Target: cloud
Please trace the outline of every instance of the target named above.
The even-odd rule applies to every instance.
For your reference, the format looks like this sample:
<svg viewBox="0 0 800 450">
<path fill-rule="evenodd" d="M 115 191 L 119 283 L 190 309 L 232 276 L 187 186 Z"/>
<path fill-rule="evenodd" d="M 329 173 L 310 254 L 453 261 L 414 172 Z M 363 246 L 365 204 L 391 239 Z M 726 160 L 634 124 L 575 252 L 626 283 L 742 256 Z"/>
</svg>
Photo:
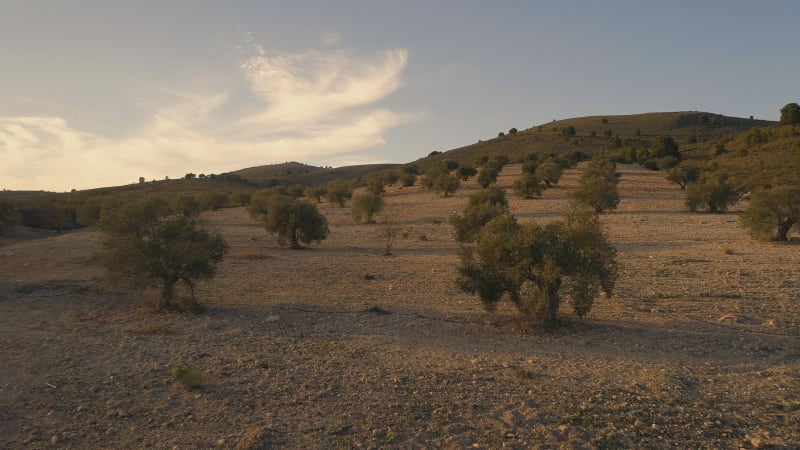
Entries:
<svg viewBox="0 0 800 450">
<path fill-rule="evenodd" d="M 332 47 L 337 45 L 343 41 L 343 37 L 339 34 L 334 32 L 323 33 L 322 42 L 323 46 L 328 47 Z"/>
<path fill-rule="evenodd" d="M 342 52 L 325 53 L 312 51 L 296 54 L 255 55 L 243 61 L 240 66 L 250 85 L 250 89 L 265 102 L 267 107 L 263 112 L 244 119 L 246 125 L 257 124 L 269 131 L 292 129 L 304 123 L 320 121 L 351 108 L 371 104 L 394 92 L 400 85 L 400 75 L 407 62 L 408 52 L 401 49 L 385 52 L 377 62 L 355 58 Z"/>
<path fill-rule="evenodd" d="M 112 139 L 92 132 L 73 128 L 64 118 L 49 116 L 0 117 L 0 188 L 66 190 L 133 183 L 142 175 L 148 179 L 182 175 L 187 172 L 216 173 L 257 165 L 295 160 L 316 164 L 339 165 L 382 161 L 365 152 L 385 145 L 384 136 L 387 130 L 417 119 L 417 114 L 392 111 L 377 104 L 400 88 L 402 72 L 408 62 L 408 52 L 402 49 L 389 50 L 369 58 L 356 56 L 346 52 L 310 50 L 298 53 L 268 52 L 260 45 L 252 44 L 251 54 L 238 63 L 239 84 L 185 90 L 162 88 L 157 93 L 158 103 L 150 105 L 145 119 L 137 129 L 130 130 L 122 137 Z"/>
</svg>

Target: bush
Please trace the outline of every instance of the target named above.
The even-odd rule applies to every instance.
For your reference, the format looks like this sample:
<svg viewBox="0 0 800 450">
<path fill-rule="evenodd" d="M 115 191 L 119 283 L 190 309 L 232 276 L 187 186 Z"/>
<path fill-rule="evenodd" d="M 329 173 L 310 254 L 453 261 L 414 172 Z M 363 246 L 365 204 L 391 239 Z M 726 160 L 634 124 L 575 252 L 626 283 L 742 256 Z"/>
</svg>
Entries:
<svg viewBox="0 0 800 450">
<path fill-rule="evenodd" d="M 491 185 L 495 183 L 500 172 L 500 169 L 488 165 L 480 171 L 477 180 L 479 185 L 483 188 L 487 188 Z"/>
<path fill-rule="evenodd" d="M 704 209 L 712 213 L 717 213 L 726 211 L 728 207 L 734 204 L 738 201 L 738 194 L 734 188 L 723 178 L 711 178 L 700 183 L 690 184 L 686 190 L 686 205 L 690 211 L 698 211 Z"/>
<path fill-rule="evenodd" d="M 340 207 L 344 206 L 347 200 L 352 199 L 352 191 L 346 183 L 337 180 L 328 183 L 326 191 L 326 198 L 331 204 L 336 204 Z"/>
<path fill-rule="evenodd" d="M 381 210 L 384 204 L 384 200 L 382 196 L 373 192 L 367 192 L 353 197 L 351 206 L 352 210 L 352 216 L 356 222 L 361 222 L 362 218 L 366 223 L 374 223 L 373 216 Z"/>
<path fill-rule="evenodd" d="M 417 177 L 415 174 L 411 173 L 404 173 L 402 176 L 402 185 L 405 187 L 410 187 L 415 185 Z"/>
<path fill-rule="evenodd" d="M 3 202 L 0 202 L 0 235 L 4 234 L 8 231 L 12 229 L 18 223 L 20 219 L 18 214 L 13 204 L 4 200 Z"/>
<path fill-rule="evenodd" d="M 218 232 L 203 230 L 195 218 L 181 214 L 169 215 L 169 209 L 164 201 L 159 199 L 150 199 L 124 204 L 104 205 L 100 226 L 104 234 L 103 246 L 99 259 L 110 280 L 125 282 L 133 286 L 161 286 L 162 293 L 157 304 L 157 309 L 171 309 L 176 283 L 181 282 L 189 289 L 188 309 L 196 311 L 195 280 L 213 277 L 227 250 L 227 244 Z"/>
<path fill-rule="evenodd" d="M 392 186 L 400 180 L 400 174 L 396 171 L 389 171 L 384 174 L 384 182 L 390 186 Z"/>
<path fill-rule="evenodd" d="M 528 172 L 524 172 L 521 177 L 515 180 L 512 187 L 515 193 L 523 198 L 528 199 L 541 196 L 542 190 L 542 183 L 536 176 Z"/>
<path fill-rule="evenodd" d="M 596 176 L 586 178 L 582 178 L 578 186 L 571 196 L 576 202 L 590 206 L 596 213 L 600 213 L 615 209 L 619 203 L 620 199 L 616 182 Z"/>
<path fill-rule="evenodd" d="M 470 165 L 462 165 L 458 168 L 457 173 L 462 181 L 467 181 L 471 177 L 475 176 L 478 172 L 476 168 L 475 168 Z"/>
<path fill-rule="evenodd" d="M 193 195 L 181 195 L 176 198 L 174 204 L 174 210 L 178 213 L 188 216 L 197 216 L 201 211 L 200 203 L 197 200 Z"/>
<path fill-rule="evenodd" d="M 384 184 L 384 180 L 382 176 L 378 174 L 372 174 L 367 179 L 367 183 L 366 187 L 367 191 L 374 193 L 379 195 L 385 192 Z"/>
<path fill-rule="evenodd" d="M 322 198 L 325 194 L 325 189 L 322 187 L 306 187 L 304 191 L 304 195 L 307 200 L 317 203 L 321 203 Z"/>
<path fill-rule="evenodd" d="M 674 138 L 667 136 L 658 136 L 653 141 L 650 149 L 649 150 L 649 156 L 656 159 L 671 156 L 681 161 L 682 156 L 679 150 L 679 147 Z"/>
<path fill-rule="evenodd" d="M 202 209 L 205 210 L 211 210 L 215 211 L 222 208 L 226 207 L 228 204 L 228 194 L 223 192 L 205 192 L 201 197 L 199 201 Z"/>
<path fill-rule="evenodd" d="M 547 160 L 536 168 L 535 176 L 546 184 L 548 188 L 558 183 L 562 174 L 563 170 L 561 165 L 552 160 Z"/>
<path fill-rule="evenodd" d="M 277 234 L 279 245 L 284 246 L 288 239 L 291 249 L 302 249 L 301 243 L 320 242 L 326 238 L 329 231 L 327 221 L 314 205 L 305 201 L 279 194 L 273 194 L 268 201 L 266 214 L 262 218 L 266 231 Z"/>
<path fill-rule="evenodd" d="M 789 103 L 783 107 L 780 111 L 780 125 L 791 125 L 800 124 L 800 106 L 796 103 Z"/>
<path fill-rule="evenodd" d="M 526 316 L 540 321 L 550 330 L 558 325 L 557 313 L 562 296 L 568 296 L 576 314 L 582 317 L 590 310 L 594 299 L 601 290 L 610 295 L 617 275 L 615 251 L 600 228 L 596 216 L 584 211 L 573 211 L 562 221 L 552 222 L 544 226 L 534 222 L 521 225 L 508 213 L 488 222 L 477 235 L 474 246 L 461 246 L 458 286 L 468 293 L 478 294 L 485 308 L 492 312 L 503 298 L 507 298 Z"/>
<path fill-rule="evenodd" d="M 668 181 L 678 184 L 682 190 L 685 189 L 686 185 L 698 181 L 700 172 L 695 166 L 682 166 L 680 167 L 676 167 L 670 170 L 667 176 Z"/>
<path fill-rule="evenodd" d="M 774 187 L 754 192 L 748 205 L 741 217 L 741 225 L 755 238 L 761 240 L 788 241 L 788 232 L 800 222 L 800 187 L 779 186 Z"/>
<path fill-rule="evenodd" d="M 451 174 L 449 170 L 446 162 L 441 162 L 428 173 L 423 180 L 423 185 L 429 190 L 431 190 L 437 193 L 444 193 L 445 199 L 449 195 L 457 191 L 460 186 L 459 178 Z"/>
</svg>

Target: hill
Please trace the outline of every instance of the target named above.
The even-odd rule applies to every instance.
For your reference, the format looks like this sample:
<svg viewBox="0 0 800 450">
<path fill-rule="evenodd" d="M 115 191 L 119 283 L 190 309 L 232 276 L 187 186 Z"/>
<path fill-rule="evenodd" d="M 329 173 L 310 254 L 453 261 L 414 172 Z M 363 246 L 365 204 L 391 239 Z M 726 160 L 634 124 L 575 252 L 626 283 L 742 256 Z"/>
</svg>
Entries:
<svg viewBox="0 0 800 450">
<path fill-rule="evenodd" d="M 591 155 L 598 151 L 618 149 L 624 147 L 648 147 L 656 136 L 672 136 L 680 145 L 730 139 L 755 127 L 774 126 L 777 122 L 725 116 L 702 112 L 661 112 L 629 115 L 588 116 L 555 121 L 515 132 L 511 130 L 493 138 L 426 157 L 413 162 L 423 170 L 431 167 L 443 158 L 470 164 L 483 155 L 504 154 L 512 161 L 519 160 L 530 153 L 557 154 L 573 151 Z"/>
<path fill-rule="evenodd" d="M 264 165 L 238 170 L 232 173 L 254 183 L 264 186 L 303 184 L 309 186 L 322 185 L 337 179 L 353 181 L 374 172 L 392 168 L 398 164 L 377 164 L 348 166 L 336 168 L 321 167 L 295 162 L 288 162 L 282 164 Z"/>
</svg>

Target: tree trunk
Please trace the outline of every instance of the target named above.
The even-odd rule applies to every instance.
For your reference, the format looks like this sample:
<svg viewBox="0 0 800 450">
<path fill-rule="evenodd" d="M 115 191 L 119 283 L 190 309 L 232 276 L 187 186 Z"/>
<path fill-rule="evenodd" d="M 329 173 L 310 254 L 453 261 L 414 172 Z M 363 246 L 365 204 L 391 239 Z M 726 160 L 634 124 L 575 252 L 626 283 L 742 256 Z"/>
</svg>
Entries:
<svg viewBox="0 0 800 450">
<path fill-rule="evenodd" d="M 794 224 L 793 222 L 789 221 L 781 221 L 778 226 L 777 232 L 775 237 L 775 241 L 784 242 L 788 240 L 788 233 L 791 228 Z"/>
<path fill-rule="evenodd" d="M 168 308 L 172 299 L 174 290 L 174 286 L 177 280 L 168 279 L 170 280 L 165 280 L 164 285 L 162 289 L 162 294 L 157 304 L 157 310 L 162 310 Z"/>
</svg>

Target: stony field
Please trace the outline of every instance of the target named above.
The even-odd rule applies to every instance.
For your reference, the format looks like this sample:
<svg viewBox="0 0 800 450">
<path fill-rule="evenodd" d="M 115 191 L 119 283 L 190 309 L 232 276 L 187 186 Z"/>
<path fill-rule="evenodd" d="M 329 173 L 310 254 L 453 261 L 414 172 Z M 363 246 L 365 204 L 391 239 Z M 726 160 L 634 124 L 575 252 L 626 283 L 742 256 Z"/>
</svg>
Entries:
<svg viewBox="0 0 800 450">
<path fill-rule="evenodd" d="M 353 223 L 349 209 L 320 205 L 332 228 L 329 239 L 300 252 L 283 248 L 241 209 L 226 209 L 204 215 L 207 224 L 221 230 L 232 247 L 215 280 L 198 289 L 206 313 L 198 316 L 152 312 L 153 292 L 132 292 L 100 283 L 92 255 L 99 247 L 100 233 L 91 231 L 50 234 L 20 233 L 0 243 L 0 448 L 242 448 L 800 448 L 800 241 L 779 245 L 752 241 L 737 224 L 741 206 L 724 215 L 686 213 L 681 190 L 658 173 L 621 165 L 619 210 L 601 216 L 621 263 L 615 296 L 598 299 L 587 317 L 579 319 L 562 310 L 567 325 L 551 335 L 530 327 L 509 306 L 487 315 L 477 299 L 456 289 L 456 245 L 446 218 L 461 209 L 477 185 L 469 181 L 453 197 L 442 198 L 417 188 L 388 188 L 386 214 L 370 225 Z M 540 199 L 522 200 L 509 193 L 511 209 L 522 220 L 557 220 L 581 168 L 571 171 Z M 171 373 L 179 364 L 196 376 L 191 390 L 175 380 Z M 520 169 L 512 165 L 501 174 L 500 187 L 509 187 Z M 396 235 L 389 257 L 384 255 L 388 230 Z"/>
</svg>

